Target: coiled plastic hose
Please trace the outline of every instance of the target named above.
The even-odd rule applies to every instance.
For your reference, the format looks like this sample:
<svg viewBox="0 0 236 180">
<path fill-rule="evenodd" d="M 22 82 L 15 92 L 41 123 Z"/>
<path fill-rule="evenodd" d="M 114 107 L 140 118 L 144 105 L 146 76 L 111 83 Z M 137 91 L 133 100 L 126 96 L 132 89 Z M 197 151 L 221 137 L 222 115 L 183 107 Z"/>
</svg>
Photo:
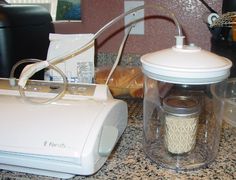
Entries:
<svg viewBox="0 0 236 180">
<path fill-rule="evenodd" d="M 54 70 L 62 76 L 63 81 L 62 85 L 64 85 L 59 89 L 61 89 L 58 94 L 54 97 L 50 99 L 46 99 L 45 101 L 35 102 L 37 101 L 32 101 L 30 98 L 26 97 L 24 87 L 19 86 L 19 92 L 23 99 L 31 103 L 36 104 L 49 104 L 61 98 L 64 94 L 67 88 L 68 83 L 67 79 L 65 75 L 57 66 L 50 64 L 49 63 L 49 68 L 50 68 Z M 11 86 L 15 86 L 16 82 L 16 78 L 14 76 L 16 68 L 20 65 L 23 64 L 31 62 L 33 63 L 37 62 L 41 62 L 43 60 L 35 59 L 24 59 L 20 61 L 19 61 L 15 64 L 14 65 L 11 70 L 10 75 L 9 81 Z"/>
</svg>

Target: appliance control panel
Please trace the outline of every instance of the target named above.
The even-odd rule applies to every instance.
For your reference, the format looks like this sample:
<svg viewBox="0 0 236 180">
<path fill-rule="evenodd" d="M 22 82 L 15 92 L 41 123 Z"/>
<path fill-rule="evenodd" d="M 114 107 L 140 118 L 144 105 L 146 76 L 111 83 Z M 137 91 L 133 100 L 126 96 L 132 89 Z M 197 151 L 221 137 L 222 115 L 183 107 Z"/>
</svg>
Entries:
<svg viewBox="0 0 236 180">
<path fill-rule="evenodd" d="M 74 99 L 74 100 L 78 99 L 91 98 L 103 100 L 106 100 L 110 95 L 107 85 L 93 84 L 84 84 L 72 83 L 68 83 L 65 94 L 62 99 Z M 63 85 L 61 82 L 50 81 L 34 80 L 29 80 L 25 88 L 25 92 L 26 96 L 34 97 L 39 98 L 41 97 L 52 98 L 62 91 Z M 5 95 L 20 96 L 19 89 L 18 91 L 19 88 L 17 84 L 18 80 L 14 83 L 16 85 L 9 85 L 11 84 L 8 78 L 0 78 L 0 95 Z"/>
</svg>

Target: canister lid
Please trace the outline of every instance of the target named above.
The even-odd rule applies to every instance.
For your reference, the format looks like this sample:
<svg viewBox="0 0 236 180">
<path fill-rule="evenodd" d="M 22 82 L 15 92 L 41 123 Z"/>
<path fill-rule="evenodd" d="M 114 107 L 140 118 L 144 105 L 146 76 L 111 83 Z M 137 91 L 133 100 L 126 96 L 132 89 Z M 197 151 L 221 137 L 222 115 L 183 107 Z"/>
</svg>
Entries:
<svg viewBox="0 0 236 180">
<path fill-rule="evenodd" d="M 153 79 L 172 83 L 181 84 L 207 84 L 219 82 L 225 79 L 229 76 L 232 63 L 229 59 L 220 56 L 202 49 L 192 44 L 181 48 L 174 47 L 167 49 L 144 55 L 141 58 L 142 65 L 144 73 L 149 77 Z"/>
<path fill-rule="evenodd" d="M 185 115 L 195 114 L 199 112 L 200 110 L 200 105 L 197 99 L 192 97 L 186 96 L 168 96 L 170 97 L 166 97 L 163 102 L 163 109 L 167 112 L 172 114 Z"/>
</svg>

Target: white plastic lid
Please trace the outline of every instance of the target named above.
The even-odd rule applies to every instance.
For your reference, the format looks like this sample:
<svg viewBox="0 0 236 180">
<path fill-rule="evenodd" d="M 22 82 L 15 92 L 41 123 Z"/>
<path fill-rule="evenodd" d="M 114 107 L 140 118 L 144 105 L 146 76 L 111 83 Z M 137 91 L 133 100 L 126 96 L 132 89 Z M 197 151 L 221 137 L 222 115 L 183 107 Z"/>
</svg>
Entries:
<svg viewBox="0 0 236 180">
<path fill-rule="evenodd" d="M 204 50 L 192 44 L 181 48 L 174 47 L 167 49 L 144 55 L 141 58 L 144 73 L 149 77 L 153 79 L 172 83 L 183 84 L 208 84 L 222 81 L 228 77 L 230 73 L 230 67 L 232 66 L 232 62 L 226 58 L 222 57 L 210 52 Z"/>
</svg>

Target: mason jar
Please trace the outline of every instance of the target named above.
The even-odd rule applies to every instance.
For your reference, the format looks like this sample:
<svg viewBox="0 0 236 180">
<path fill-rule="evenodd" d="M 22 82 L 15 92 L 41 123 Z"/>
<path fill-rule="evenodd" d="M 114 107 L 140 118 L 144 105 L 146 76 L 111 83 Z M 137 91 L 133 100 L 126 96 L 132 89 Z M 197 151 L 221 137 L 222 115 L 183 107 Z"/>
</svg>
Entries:
<svg viewBox="0 0 236 180">
<path fill-rule="evenodd" d="M 190 96 L 168 96 L 170 97 L 166 97 L 163 101 L 164 117 L 164 123 L 165 129 L 164 136 L 165 146 L 168 152 L 174 154 L 182 154 L 190 152 L 194 147 L 196 143 L 196 138 L 200 108 L 200 105 L 197 99 Z"/>
</svg>

